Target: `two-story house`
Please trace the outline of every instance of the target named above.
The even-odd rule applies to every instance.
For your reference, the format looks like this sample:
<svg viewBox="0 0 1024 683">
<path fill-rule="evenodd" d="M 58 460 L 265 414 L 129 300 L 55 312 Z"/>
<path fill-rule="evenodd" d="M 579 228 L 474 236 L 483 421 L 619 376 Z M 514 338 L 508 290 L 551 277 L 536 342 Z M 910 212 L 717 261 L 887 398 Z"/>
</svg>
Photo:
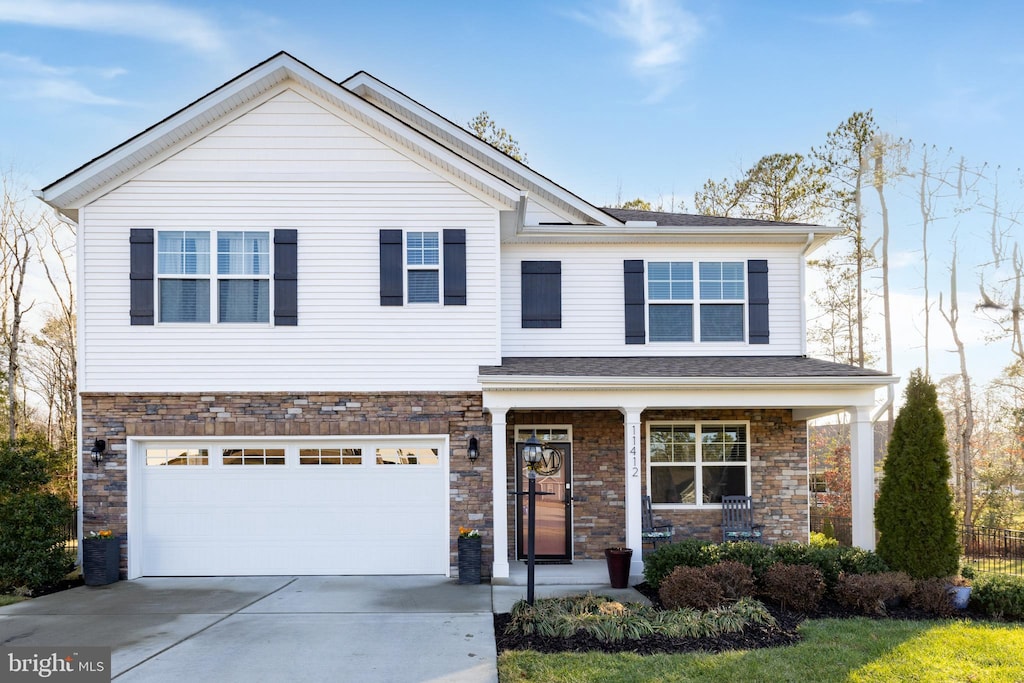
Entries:
<svg viewBox="0 0 1024 683">
<path fill-rule="evenodd" d="M 873 548 L 872 418 L 876 391 L 895 382 L 885 374 L 806 357 L 805 256 L 838 232 L 828 227 L 598 208 L 363 71 L 338 83 L 282 52 L 44 188 L 37 195 L 78 224 L 81 511 L 85 531 L 110 527 L 122 536 L 126 576 L 274 574 L 448 574 L 453 566 L 459 526 L 481 530 L 486 564 L 496 582 L 524 555 L 521 446 L 532 435 L 545 444 L 538 515 L 538 556 L 555 562 L 600 557 L 607 546 L 641 547 L 641 496 L 650 495 L 658 515 L 675 522 L 678 536 L 718 537 L 723 494 L 750 494 L 769 540 L 806 540 L 808 528 L 806 420 L 848 411 L 853 435 L 855 543 Z"/>
</svg>

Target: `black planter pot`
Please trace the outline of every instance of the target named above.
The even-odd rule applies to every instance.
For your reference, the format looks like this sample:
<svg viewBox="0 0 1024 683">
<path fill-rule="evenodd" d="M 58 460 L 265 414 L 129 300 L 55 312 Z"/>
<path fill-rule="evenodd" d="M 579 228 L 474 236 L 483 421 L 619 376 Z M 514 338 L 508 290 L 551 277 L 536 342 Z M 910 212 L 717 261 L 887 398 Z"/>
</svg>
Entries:
<svg viewBox="0 0 1024 683">
<path fill-rule="evenodd" d="M 605 550 L 605 554 L 611 586 L 613 588 L 627 588 L 629 583 L 629 578 L 631 559 L 633 553 L 632 549 L 626 548 L 609 548 Z"/>
<path fill-rule="evenodd" d="M 83 576 L 85 584 L 91 586 L 107 585 L 119 580 L 120 542 L 117 537 L 107 539 L 99 538 L 88 538 L 83 540 Z"/>
<path fill-rule="evenodd" d="M 481 553 L 482 539 L 478 537 L 458 537 L 458 584 L 481 584 Z"/>
</svg>

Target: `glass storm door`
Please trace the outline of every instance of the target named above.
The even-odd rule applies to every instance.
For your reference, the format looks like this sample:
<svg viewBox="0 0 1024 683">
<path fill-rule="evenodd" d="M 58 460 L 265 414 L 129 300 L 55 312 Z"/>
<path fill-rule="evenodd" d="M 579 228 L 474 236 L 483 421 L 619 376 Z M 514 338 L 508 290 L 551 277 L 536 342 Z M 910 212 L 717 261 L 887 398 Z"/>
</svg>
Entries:
<svg viewBox="0 0 1024 683">
<path fill-rule="evenodd" d="M 571 507 L 572 495 L 570 471 L 571 443 L 543 441 L 542 461 L 537 467 L 536 491 L 552 494 L 536 497 L 536 527 L 535 556 L 537 560 L 557 562 L 571 560 Z M 526 559 L 528 554 L 527 537 L 529 518 L 527 495 L 517 496 L 517 525 L 518 529 L 517 558 Z M 516 445 L 517 472 L 516 483 L 518 491 L 528 491 L 528 472 L 522 457 L 523 443 L 519 441 Z"/>
</svg>

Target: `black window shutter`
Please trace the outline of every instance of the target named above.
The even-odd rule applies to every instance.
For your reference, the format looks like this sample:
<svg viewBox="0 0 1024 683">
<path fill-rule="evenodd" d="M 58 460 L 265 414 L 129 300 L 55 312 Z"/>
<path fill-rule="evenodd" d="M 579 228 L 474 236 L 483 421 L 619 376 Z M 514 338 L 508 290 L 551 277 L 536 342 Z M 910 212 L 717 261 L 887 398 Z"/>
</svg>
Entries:
<svg viewBox="0 0 1024 683">
<path fill-rule="evenodd" d="M 275 229 L 274 234 L 274 293 L 275 299 L 274 324 L 280 326 L 297 326 L 297 229 Z"/>
<path fill-rule="evenodd" d="M 521 266 L 521 294 L 522 328 L 561 328 L 561 261 L 522 261 Z"/>
<path fill-rule="evenodd" d="M 645 311 L 644 260 L 624 260 L 624 290 L 625 312 L 625 344 L 646 344 Z"/>
<path fill-rule="evenodd" d="M 769 344 L 769 302 L 768 279 L 768 260 L 748 260 L 747 265 L 748 289 L 748 343 L 753 344 Z"/>
<path fill-rule="evenodd" d="M 399 229 L 381 229 L 380 234 L 380 302 L 382 306 L 400 306 L 404 305 L 403 242 L 403 231 Z"/>
<path fill-rule="evenodd" d="M 130 234 L 130 325 L 154 325 L 154 229 L 131 229 Z"/>
<path fill-rule="evenodd" d="M 444 305 L 467 305 L 466 276 L 466 229 L 445 229 L 443 233 L 444 295 Z"/>
</svg>

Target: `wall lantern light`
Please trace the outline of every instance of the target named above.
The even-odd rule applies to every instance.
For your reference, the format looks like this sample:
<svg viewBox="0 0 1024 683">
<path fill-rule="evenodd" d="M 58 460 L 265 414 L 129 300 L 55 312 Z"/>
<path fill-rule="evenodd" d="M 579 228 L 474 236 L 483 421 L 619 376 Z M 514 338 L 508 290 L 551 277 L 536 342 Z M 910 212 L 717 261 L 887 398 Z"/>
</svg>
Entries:
<svg viewBox="0 0 1024 683">
<path fill-rule="evenodd" d="M 102 439 L 96 439 L 91 450 L 93 463 L 98 466 L 103 459 L 103 455 L 106 448 L 106 441 Z"/>
<path fill-rule="evenodd" d="M 468 452 L 468 459 L 470 460 L 471 464 L 476 462 L 480 454 L 479 449 L 479 445 L 477 437 L 472 437 L 469 439 Z"/>
</svg>

